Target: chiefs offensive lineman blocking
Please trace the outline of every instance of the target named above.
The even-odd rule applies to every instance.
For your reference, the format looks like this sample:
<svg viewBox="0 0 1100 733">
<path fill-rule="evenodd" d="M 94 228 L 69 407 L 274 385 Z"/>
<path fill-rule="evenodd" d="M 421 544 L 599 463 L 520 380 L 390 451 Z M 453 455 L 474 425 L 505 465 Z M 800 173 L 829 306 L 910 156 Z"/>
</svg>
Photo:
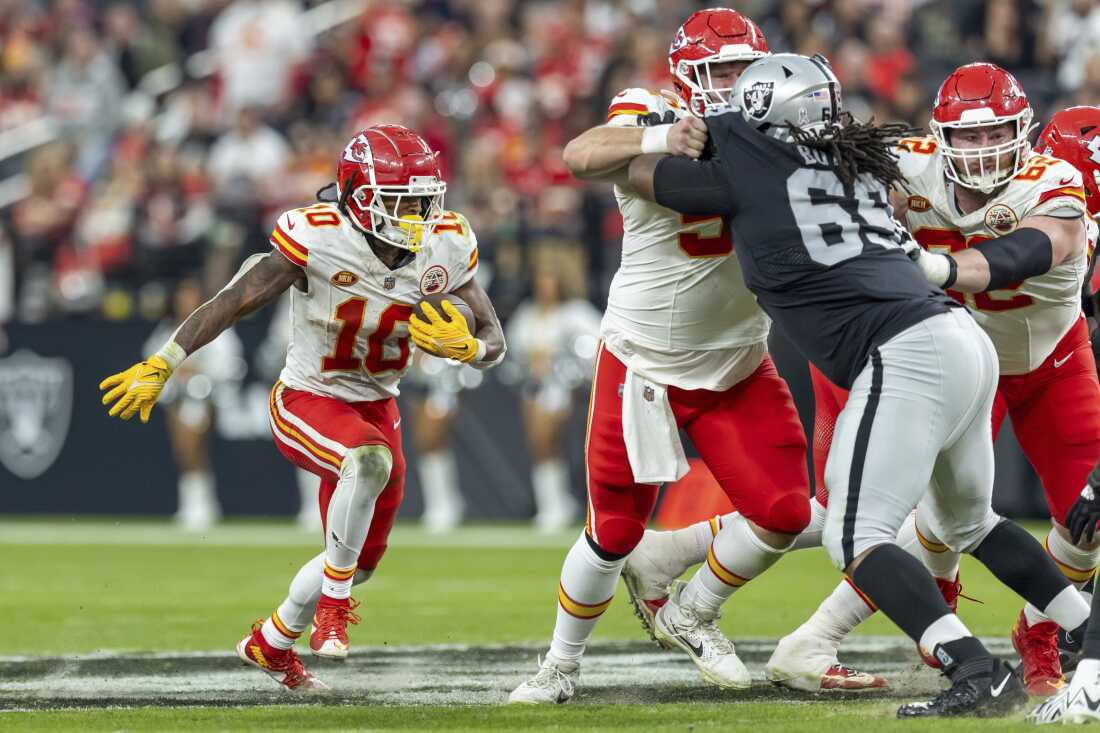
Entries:
<svg viewBox="0 0 1100 733">
<path fill-rule="evenodd" d="M 409 338 L 425 352 L 486 368 L 500 362 L 506 347 L 492 303 L 474 279 L 478 264 L 477 241 L 464 216 L 442 209 L 446 187 L 435 154 L 418 134 L 399 125 L 379 125 L 359 132 L 343 150 L 337 167 L 336 200 L 282 213 L 271 237 L 272 251 L 249 258 L 232 281 L 212 299 L 193 312 L 158 353 L 101 383 L 104 404 L 115 402 L 108 414 L 127 420 L 137 413 L 145 423 L 166 381 L 183 360 L 241 318 L 291 290 L 292 333 L 284 368 L 270 398 L 271 425 L 278 449 L 293 464 L 320 476 L 320 508 L 325 527 L 325 549 L 298 572 L 283 603 L 236 646 L 238 656 L 293 691 L 324 686 L 304 669 L 292 646 L 313 618 L 310 648 L 315 656 L 340 659 L 348 654 L 347 623 L 358 623 L 351 586 L 370 577 L 383 554 L 403 492 L 405 470 L 397 405 L 398 383 L 410 360 Z M 453 293 L 472 307 L 477 330 L 448 301 L 441 304 L 446 320 L 427 303 L 421 306 L 430 323 L 412 315 L 414 307 L 426 294 Z"/>
<path fill-rule="evenodd" d="M 933 110 L 932 137 L 903 140 L 899 154 L 907 191 L 894 193 L 893 205 L 923 249 L 917 261 L 929 279 L 967 305 L 998 351 L 1001 375 L 993 415 L 994 436 L 1008 412 L 1021 445 L 1041 478 L 1054 524 L 1043 544 L 1070 581 L 1081 587 L 1093 574 L 1100 558 L 1100 537 L 1073 543 L 1062 522 L 1100 454 L 1100 388 L 1079 298 L 1096 227 L 1083 213 L 1100 211 L 1096 174 L 1100 167 L 1100 138 L 1087 107 L 1059 112 L 1041 136 L 1036 153 L 1027 142 L 1033 113 L 1017 80 L 996 65 L 980 63 L 957 68 L 942 84 Z M 875 609 L 869 604 L 853 605 L 838 613 L 836 600 L 853 592 L 843 583 L 802 627 L 781 640 L 768 666 L 768 676 L 775 682 L 802 689 L 811 685 L 844 637 Z M 1050 695 L 1063 684 L 1057 647 L 1057 626 L 1031 606 L 1024 607 L 1013 631 L 1013 642 L 1022 659 L 1025 682 L 1033 695 Z M 923 559 L 952 610 L 959 596 L 958 554 L 939 541 L 931 522 L 922 511 L 903 527 L 898 543 Z M 823 474 L 835 422 L 848 394 L 811 367 L 815 398 L 814 460 L 818 490 L 815 507 L 829 500 Z M 1055 237 L 1038 236 L 1031 217 L 1040 217 L 1058 230 Z M 635 554 L 647 558 L 649 535 Z M 701 559 L 683 556 L 683 569 Z M 669 582 L 650 571 L 651 583 Z M 673 577 L 679 563 L 666 571 Z"/>
<path fill-rule="evenodd" d="M 716 625 L 720 606 L 734 591 L 775 563 L 809 522 L 808 481 L 804 460 L 805 438 L 787 385 L 778 375 L 765 349 L 770 322 L 744 285 L 730 233 L 720 216 L 684 216 L 638 197 L 628 185 L 625 166 L 638 153 L 661 151 L 700 157 L 706 140 L 706 127 L 696 115 L 725 100 L 747 63 L 768 54 L 765 38 L 753 22 L 734 10 L 719 8 L 695 12 L 677 32 L 670 49 L 670 65 L 678 95 L 630 88 L 612 99 L 606 124 L 585 132 L 566 147 L 564 160 L 578 179 L 612 181 L 624 224 L 622 263 L 611 285 L 591 399 L 586 451 L 589 505 L 586 529 L 566 556 L 559 581 L 557 619 L 550 648 L 536 675 L 511 692 L 511 703 L 562 703 L 572 697 L 584 648 L 600 615 L 609 607 L 624 561 L 641 538 L 662 482 L 678 479 L 687 471 L 678 432 L 682 427 L 740 514 L 713 534 L 709 525 L 682 538 L 707 561 L 688 584 L 676 584 L 663 608 L 647 607 L 656 638 L 689 654 L 707 681 L 725 688 L 748 688 L 750 675 Z M 882 681 L 837 667 L 831 674 L 872 687 Z"/>
</svg>

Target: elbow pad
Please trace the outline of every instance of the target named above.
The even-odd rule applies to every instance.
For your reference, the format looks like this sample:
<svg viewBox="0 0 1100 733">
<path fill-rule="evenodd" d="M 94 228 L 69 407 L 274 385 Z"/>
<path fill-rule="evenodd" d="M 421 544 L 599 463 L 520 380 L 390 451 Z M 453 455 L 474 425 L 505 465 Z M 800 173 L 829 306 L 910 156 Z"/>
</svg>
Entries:
<svg viewBox="0 0 1100 733">
<path fill-rule="evenodd" d="M 986 290 L 996 290 L 1005 288 L 1034 276 L 1042 274 L 1050 270 L 1053 262 L 1053 248 L 1049 236 L 1040 230 L 1028 227 L 1024 227 L 1004 236 L 978 244 L 974 248 L 981 252 L 988 262 L 990 276 L 990 280 Z"/>
</svg>

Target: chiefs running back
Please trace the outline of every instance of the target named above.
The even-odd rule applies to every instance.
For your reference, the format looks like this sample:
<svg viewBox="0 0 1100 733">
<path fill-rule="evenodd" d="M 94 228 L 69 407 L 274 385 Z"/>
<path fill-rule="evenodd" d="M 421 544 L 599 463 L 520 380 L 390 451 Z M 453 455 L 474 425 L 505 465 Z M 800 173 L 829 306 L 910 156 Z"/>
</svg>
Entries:
<svg viewBox="0 0 1100 733">
<path fill-rule="evenodd" d="M 396 398 L 399 379 L 409 366 L 410 340 L 430 355 L 455 359 L 485 369 L 502 359 L 505 347 L 501 328 L 488 297 L 474 279 L 478 263 L 476 238 L 464 216 L 443 209 L 444 182 L 435 154 L 415 131 L 396 125 L 378 125 L 358 133 L 343 150 L 337 167 L 336 200 L 282 213 L 271 236 L 272 253 L 250 257 L 236 277 L 212 299 L 191 314 L 158 353 L 103 382 L 104 403 L 115 402 L 108 414 L 129 420 L 136 412 L 146 422 L 166 380 L 183 360 L 237 320 L 291 290 L 291 335 L 286 364 L 270 396 L 271 427 L 279 451 L 292 463 L 321 477 L 319 496 L 326 548 L 299 570 L 283 603 L 237 644 L 237 655 L 292 691 L 324 687 L 302 665 L 292 646 L 313 619 L 309 645 L 314 655 L 342 660 L 348 653 L 347 625 L 358 623 L 351 586 L 370 577 L 382 557 L 403 493 L 405 468 Z M 452 292 L 470 305 L 477 323 L 468 323 L 450 303 L 443 301 L 444 318 L 429 305 L 422 306 L 427 322 L 411 314 L 423 295 Z"/>
</svg>

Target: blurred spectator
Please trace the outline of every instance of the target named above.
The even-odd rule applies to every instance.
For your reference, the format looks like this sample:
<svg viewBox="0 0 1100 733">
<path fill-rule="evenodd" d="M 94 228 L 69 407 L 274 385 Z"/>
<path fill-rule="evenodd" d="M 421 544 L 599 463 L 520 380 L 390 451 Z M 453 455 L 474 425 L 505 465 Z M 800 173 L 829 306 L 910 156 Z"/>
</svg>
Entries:
<svg viewBox="0 0 1100 733">
<path fill-rule="evenodd" d="M 1100 0 L 1053 0 L 1049 3 L 1050 15 L 1046 28 L 1045 44 L 1058 58 L 1057 79 L 1060 87 L 1067 91 L 1077 90 L 1085 81 L 1086 60 L 1100 52 Z"/>
<path fill-rule="evenodd" d="M 523 414 L 531 456 L 535 509 L 534 524 L 541 531 L 557 531 L 573 523 L 577 519 L 578 505 L 570 486 L 568 466 L 563 456 L 562 430 L 573 408 L 575 390 L 589 378 L 599 336 L 600 314 L 584 297 L 583 260 L 565 249 L 546 247 L 537 251 L 533 259 L 533 296 L 518 307 L 508 324 L 509 358 L 526 376 L 522 384 Z"/>
<path fill-rule="evenodd" d="M 255 107 L 281 111 L 288 102 L 295 65 L 303 61 L 311 48 L 311 37 L 297 4 L 288 0 L 237 0 L 228 4 L 215 20 L 210 30 L 211 50 L 216 54 L 216 62 L 223 85 L 223 99 L 227 114 L 233 114 L 247 107 Z"/>
<path fill-rule="evenodd" d="M 124 90 L 124 81 L 117 67 L 108 54 L 103 51 L 97 38 L 88 30 L 76 28 L 69 31 L 63 56 L 54 71 L 49 86 L 48 110 L 61 121 L 61 133 L 77 145 L 76 170 L 86 180 L 95 176 L 106 161 L 111 140 L 121 121 L 121 106 Z"/>
<path fill-rule="evenodd" d="M 254 237 L 262 236 L 262 216 L 266 208 L 275 202 L 284 183 L 282 174 L 290 157 L 290 148 L 281 134 L 263 123 L 256 108 L 244 107 L 237 113 L 235 126 L 219 138 L 212 146 L 207 164 L 216 203 L 221 215 L 236 222 Z"/>
<path fill-rule="evenodd" d="M 214 425 L 214 394 L 219 389 L 237 389 L 246 369 L 240 341 L 233 329 L 229 328 L 208 344 L 195 352 L 173 373 L 173 378 L 167 382 L 159 402 L 163 407 L 174 459 L 178 469 L 178 508 L 174 518 L 177 524 L 188 531 L 204 531 L 219 522 L 222 514 L 209 452 L 209 441 Z M 143 347 L 143 354 L 153 353 L 163 346 L 186 316 L 205 300 L 200 284 L 194 280 L 184 280 L 175 288 L 171 317 L 157 327 Z"/>
</svg>

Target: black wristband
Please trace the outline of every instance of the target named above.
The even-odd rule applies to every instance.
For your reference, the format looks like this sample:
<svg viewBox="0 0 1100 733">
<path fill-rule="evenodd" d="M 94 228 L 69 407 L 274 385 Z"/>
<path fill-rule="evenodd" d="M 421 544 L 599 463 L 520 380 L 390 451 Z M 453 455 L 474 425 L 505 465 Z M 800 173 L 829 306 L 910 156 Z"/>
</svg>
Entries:
<svg viewBox="0 0 1100 733">
<path fill-rule="evenodd" d="M 947 258 L 949 269 L 948 277 L 942 286 L 942 289 L 946 290 L 956 283 L 958 272 L 958 268 L 956 260 L 949 254 L 943 255 Z"/>
<path fill-rule="evenodd" d="M 1100 490 L 1100 463 L 1098 463 L 1088 476 L 1087 481 L 1088 486 L 1092 488 L 1094 492 Z"/>
<path fill-rule="evenodd" d="M 978 244 L 972 248 L 981 252 L 988 262 L 990 276 L 990 280 L 986 290 L 996 290 L 1005 288 L 1034 276 L 1045 273 L 1051 268 L 1053 260 L 1053 248 L 1049 236 L 1040 230 L 1029 227 L 1024 227 L 1004 236 Z"/>
</svg>

